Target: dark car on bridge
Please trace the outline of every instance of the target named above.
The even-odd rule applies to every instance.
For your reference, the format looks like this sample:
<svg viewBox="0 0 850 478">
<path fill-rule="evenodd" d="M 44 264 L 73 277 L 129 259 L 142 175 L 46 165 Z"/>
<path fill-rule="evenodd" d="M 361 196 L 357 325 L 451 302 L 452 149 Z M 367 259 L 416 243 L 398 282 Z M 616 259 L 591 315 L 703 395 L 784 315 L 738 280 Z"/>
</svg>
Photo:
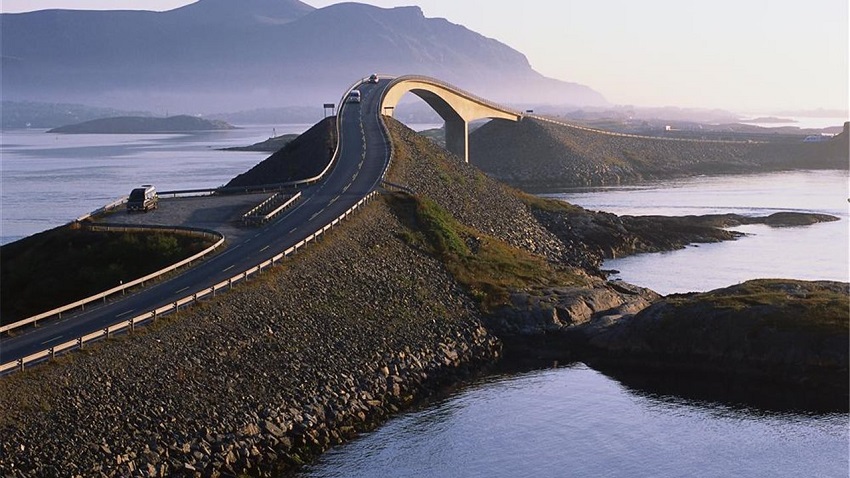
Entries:
<svg viewBox="0 0 850 478">
<path fill-rule="evenodd" d="M 371 83 L 378 83 L 379 79 L 377 74 L 373 74 L 368 78 L 368 82 Z"/>
</svg>

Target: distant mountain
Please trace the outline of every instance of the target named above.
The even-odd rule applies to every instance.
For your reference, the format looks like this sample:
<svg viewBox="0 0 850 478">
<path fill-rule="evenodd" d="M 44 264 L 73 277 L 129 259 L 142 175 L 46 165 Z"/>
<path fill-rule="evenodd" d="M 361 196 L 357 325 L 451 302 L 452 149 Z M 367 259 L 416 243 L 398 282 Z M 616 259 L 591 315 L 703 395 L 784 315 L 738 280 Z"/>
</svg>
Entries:
<svg viewBox="0 0 850 478">
<path fill-rule="evenodd" d="M 480 95 L 512 104 L 536 102 L 598 106 L 607 104 L 602 95 L 585 86 L 546 78 L 533 70 L 524 55 L 499 42 L 439 18 L 426 18 L 418 7 L 381 8 L 349 2 L 316 9 L 297 0 L 203 0 L 168 12 L 47 10 L 27 13 L 0 15 L 2 38 L 2 78 L 4 99 L 79 103 L 158 111 L 216 112 L 297 105 L 302 106 L 335 101 L 350 83 L 373 72 L 395 75 L 423 74 L 443 79 Z"/>
<path fill-rule="evenodd" d="M 94 107 L 78 104 L 56 103 L 43 103 L 27 101 L 23 102 L 5 101 L 0 102 L 0 116 L 2 129 L 17 128 L 51 128 L 102 118 L 122 116 L 153 116 L 152 113 L 144 111 L 127 111 L 110 108 Z"/>
<path fill-rule="evenodd" d="M 76 124 L 63 126 L 49 130 L 48 133 L 89 134 L 134 134 L 167 133 L 235 129 L 231 124 L 217 120 L 210 120 L 184 115 L 180 115 L 165 118 L 153 117 L 118 117 L 97 119 Z"/>
</svg>

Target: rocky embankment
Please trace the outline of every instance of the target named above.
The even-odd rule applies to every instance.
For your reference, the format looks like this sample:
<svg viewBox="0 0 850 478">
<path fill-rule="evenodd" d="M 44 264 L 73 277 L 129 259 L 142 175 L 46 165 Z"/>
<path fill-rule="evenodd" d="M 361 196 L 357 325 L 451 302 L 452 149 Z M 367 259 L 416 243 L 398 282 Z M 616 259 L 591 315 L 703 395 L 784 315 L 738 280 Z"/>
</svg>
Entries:
<svg viewBox="0 0 850 478">
<path fill-rule="evenodd" d="M 616 185 L 648 180 L 709 174 L 751 173 L 795 169 L 847 169 L 850 164 L 850 135 L 847 122 L 843 132 L 830 141 L 810 143 L 803 142 L 804 135 L 796 142 L 733 142 L 690 140 L 679 140 L 611 134 L 583 129 L 527 118 L 517 123 L 501 120 L 490 121 L 470 135 L 470 160 L 489 175 L 504 182 L 529 190 L 544 190 L 558 187 Z"/>
<path fill-rule="evenodd" d="M 456 383 L 493 363 L 516 337 L 548 342 L 549 350 L 584 343 L 660 299 L 653 291 L 606 280 L 597 267 L 608 244 L 593 243 L 593 238 L 628 230 L 628 223 L 571 206 L 524 195 L 491 179 L 398 123 L 390 122 L 396 152 L 389 180 L 413 190 L 414 194 L 388 193 L 365 207 L 341 227 L 261 277 L 128 337 L 113 339 L 43 366 L 0 379 L 0 475 L 9 476 L 233 476 L 242 473 L 267 476 L 295 467 L 449 383 Z M 320 123 L 317 141 L 300 147 L 323 149 L 330 140 L 328 123 Z M 252 173 L 253 180 L 267 182 L 273 175 Z M 304 161 L 316 161 L 305 155 L 292 155 Z"/>
<path fill-rule="evenodd" d="M 399 409 L 449 383 L 455 383 L 499 357 L 500 343 L 482 327 L 475 304 L 434 259 L 397 239 L 403 228 L 388 207 L 378 200 L 322 242 L 260 278 L 215 299 L 143 329 L 141 333 L 104 343 L 42 367 L 0 379 L 0 475 L 9 476 L 232 476 L 245 472 L 262 475 L 296 466 L 325 449 L 375 425 Z"/>
</svg>

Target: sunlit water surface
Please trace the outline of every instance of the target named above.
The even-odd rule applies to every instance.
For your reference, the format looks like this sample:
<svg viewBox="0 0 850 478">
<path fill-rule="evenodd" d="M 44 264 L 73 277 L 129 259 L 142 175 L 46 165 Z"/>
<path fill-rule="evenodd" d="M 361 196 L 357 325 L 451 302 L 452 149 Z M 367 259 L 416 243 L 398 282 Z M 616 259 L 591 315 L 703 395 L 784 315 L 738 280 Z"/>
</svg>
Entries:
<svg viewBox="0 0 850 478">
<path fill-rule="evenodd" d="M 730 405 L 728 401 L 693 400 L 630 388 L 613 378 L 580 364 L 568 367 L 491 378 L 461 390 L 448 399 L 394 419 L 374 432 L 323 455 L 317 463 L 296 475 L 301 478 L 468 477 L 800 477 L 848 477 L 848 414 L 840 413 L 821 414 L 773 411 Z M 837 222 L 790 228 L 751 226 L 736 228 L 750 235 L 737 241 L 691 247 L 670 253 L 648 254 L 607 261 L 605 267 L 622 271 L 615 276 L 665 293 L 708 290 L 759 277 L 843 280 L 848 277 L 848 192 L 846 171 L 802 171 L 741 176 L 705 177 L 627 187 L 551 194 L 590 209 L 637 215 L 655 214 L 668 215 L 728 213 L 764 215 L 779 211 L 823 212 L 842 218 Z"/>
<path fill-rule="evenodd" d="M 568 367 L 491 378 L 464 389 L 461 393 L 417 411 L 394 418 L 374 432 L 324 454 L 317 463 L 296 475 L 301 478 L 472 477 L 536 477 L 541 478 L 584 477 L 847 477 L 848 468 L 848 417 L 844 414 L 811 415 L 785 412 L 768 412 L 635 391 L 581 363 Z"/>
<path fill-rule="evenodd" d="M 491 377 L 422 410 L 397 417 L 373 433 L 330 452 L 299 477 L 522 477 L 605 476 L 609 477 L 848 476 L 848 415 L 769 412 L 637 391 L 581 364 L 568 367 L 516 375 Z M 847 172 L 803 172 L 742 176 L 708 177 L 631 187 L 556 193 L 558 197 L 588 208 L 623 214 L 700 214 L 733 212 L 758 216 L 781 210 L 824 212 L 842 217 L 840 222 L 793 228 L 742 227 L 750 236 L 737 241 L 607 261 L 605 267 L 622 271 L 616 277 L 666 293 L 710 289 L 757 277 L 848 280 Z M 252 126 L 232 131 L 174 135 L 50 135 L 41 130 L 3 131 L 0 147 L 0 208 L 2 244 L 60 225 L 116 199 L 141 183 L 153 183 L 161 190 L 218 186 L 267 157 L 267 153 L 225 152 L 216 149 L 251 144 L 277 134 L 304 131 L 310 125 Z"/>
<path fill-rule="evenodd" d="M 848 175 L 846 171 L 793 171 L 763 174 L 701 177 L 645 184 L 639 186 L 570 191 L 545 195 L 565 200 L 592 210 L 599 210 L 622 215 L 668 215 L 672 216 L 733 213 L 749 216 L 763 216 L 782 211 L 813 212 L 824 213 L 839 217 L 840 221 L 797 227 L 773 227 L 762 225 L 751 225 L 731 228 L 749 235 L 736 241 L 694 245 L 678 251 L 630 256 L 606 261 L 603 268 L 620 271 L 612 277 L 648 287 L 662 294 L 711 290 L 755 278 L 782 278 L 848 281 Z"/>
</svg>

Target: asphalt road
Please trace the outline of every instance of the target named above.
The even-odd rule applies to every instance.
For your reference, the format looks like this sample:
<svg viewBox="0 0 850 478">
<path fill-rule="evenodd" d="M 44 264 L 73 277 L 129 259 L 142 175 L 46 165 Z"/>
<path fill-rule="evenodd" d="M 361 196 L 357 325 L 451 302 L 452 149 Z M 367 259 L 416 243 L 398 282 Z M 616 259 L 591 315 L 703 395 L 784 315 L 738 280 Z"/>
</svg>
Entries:
<svg viewBox="0 0 850 478">
<path fill-rule="evenodd" d="M 0 363 L 9 362 L 104 328 L 112 324 L 174 302 L 178 299 L 209 288 L 280 253 L 314 233 L 342 214 L 377 186 L 389 158 L 389 139 L 385 137 L 380 124 L 379 104 L 381 92 L 389 83 L 390 79 L 383 79 L 377 84 L 364 83 L 358 87 L 362 95 L 362 103 L 346 103 L 340 109 L 341 131 L 341 153 L 336 164 L 324 180 L 302 190 L 302 197 L 298 204 L 276 220 L 259 229 L 251 236 L 179 275 L 140 290 L 118 300 L 113 300 L 79 313 L 41 322 L 38 327 L 26 328 L 13 337 L 0 337 Z"/>
</svg>

